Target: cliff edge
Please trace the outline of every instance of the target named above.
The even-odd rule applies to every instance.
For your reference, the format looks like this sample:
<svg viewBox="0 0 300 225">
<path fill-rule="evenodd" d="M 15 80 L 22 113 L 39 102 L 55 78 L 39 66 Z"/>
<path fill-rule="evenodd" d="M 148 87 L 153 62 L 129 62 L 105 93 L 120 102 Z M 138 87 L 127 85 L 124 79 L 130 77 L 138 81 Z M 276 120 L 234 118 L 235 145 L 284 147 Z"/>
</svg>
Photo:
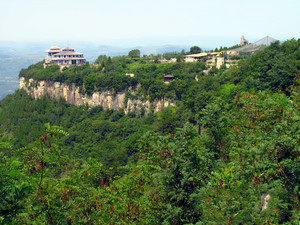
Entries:
<svg viewBox="0 0 300 225">
<path fill-rule="evenodd" d="M 74 84 L 67 84 L 58 82 L 48 81 L 36 81 L 32 79 L 26 81 L 24 77 L 20 77 L 20 89 L 23 89 L 35 99 L 41 98 L 45 95 L 49 95 L 51 99 L 52 98 L 58 99 L 62 97 L 69 103 L 77 106 L 84 105 L 88 105 L 88 107 L 102 106 L 104 110 L 117 110 L 115 111 L 123 110 L 126 114 L 129 112 L 140 113 L 143 111 L 146 115 L 151 111 L 155 112 L 160 112 L 166 107 L 171 106 L 175 106 L 175 103 L 169 100 L 164 99 L 156 100 L 152 102 L 148 100 L 144 101 L 137 99 L 126 99 L 125 103 L 125 95 L 127 90 L 114 94 L 111 91 L 95 92 L 91 95 L 80 93 L 79 87 Z"/>
</svg>

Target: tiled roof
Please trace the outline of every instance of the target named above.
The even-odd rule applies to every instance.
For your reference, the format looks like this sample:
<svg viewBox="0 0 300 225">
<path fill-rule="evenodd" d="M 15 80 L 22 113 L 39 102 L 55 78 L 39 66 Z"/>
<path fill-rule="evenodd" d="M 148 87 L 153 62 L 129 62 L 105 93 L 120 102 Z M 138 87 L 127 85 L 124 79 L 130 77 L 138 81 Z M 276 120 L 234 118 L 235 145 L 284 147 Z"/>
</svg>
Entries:
<svg viewBox="0 0 300 225">
<path fill-rule="evenodd" d="M 53 46 L 49 49 L 52 50 L 62 50 L 57 46 Z"/>
<path fill-rule="evenodd" d="M 172 75 L 165 75 L 164 78 L 174 78 L 174 76 Z"/>
<path fill-rule="evenodd" d="M 76 51 L 72 48 L 70 48 L 69 46 L 65 48 L 64 47 L 63 51 Z"/>
</svg>

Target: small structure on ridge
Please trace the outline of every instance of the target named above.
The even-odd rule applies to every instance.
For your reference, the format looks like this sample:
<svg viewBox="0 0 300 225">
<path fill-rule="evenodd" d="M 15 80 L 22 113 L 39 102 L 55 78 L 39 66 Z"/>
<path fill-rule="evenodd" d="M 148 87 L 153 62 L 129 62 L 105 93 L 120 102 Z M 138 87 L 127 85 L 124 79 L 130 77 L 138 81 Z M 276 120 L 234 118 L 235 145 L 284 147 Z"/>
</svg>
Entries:
<svg viewBox="0 0 300 225">
<path fill-rule="evenodd" d="M 245 39 L 244 35 L 242 35 L 240 42 L 240 46 L 245 46 L 249 44 L 248 40 Z"/>
<path fill-rule="evenodd" d="M 169 83 L 175 79 L 175 77 L 173 75 L 169 74 L 170 75 L 165 75 L 164 78 L 164 83 Z"/>
</svg>

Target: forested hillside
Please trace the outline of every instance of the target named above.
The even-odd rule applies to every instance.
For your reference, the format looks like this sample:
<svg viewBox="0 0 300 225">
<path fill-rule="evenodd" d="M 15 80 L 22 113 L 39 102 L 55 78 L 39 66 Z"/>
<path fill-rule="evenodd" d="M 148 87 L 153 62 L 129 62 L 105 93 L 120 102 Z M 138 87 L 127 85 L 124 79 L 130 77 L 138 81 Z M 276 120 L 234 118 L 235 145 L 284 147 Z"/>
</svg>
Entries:
<svg viewBox="0 0 300 225">
<path fill-rule="evenodd" d="M 116 93 L 125 89 L 134 89 L 134 94 L 127 93 L 127 97 L 153 100 L 163 98 L 176 100 L 176 107 L 168 107 L 162 112 L 139 115 L 132 113 L 125 114 L 119 111 L 105 111 L 102 107 L 74 106 L 66 103 L 64 99 L 56 100 L 45 96 L 35 101 L 21 89 L 0 101 L 0 223 L 5 224 L 233 224 L 298 224 L 300 219 L 300 129 L 300 40 L 291 40 L 281 43 L 277 42 L 228 69 L 224 66 L 220 70 L 213 68 L 206 76 L 202 71 L 208 68 L 201 62 L 190 63 L 178 62 L 165 64 L 144 58 L 114 57 L 99 56 L 97 60 L 98 66 L 85 65 L 67 68 L 60 72 L 58 67 L 52 66 L 42 69 L 42 62 L 20 71 L 20 76 L 28 79 L 56 81 L 75 84 L 88 94 L 101 90 L 110 90 Z M 163 80 L 165 74 L 174 74 L 175 80 L 166 85 Z M 134 77 L 124 75 L 134 73 Z"/>
</svg>

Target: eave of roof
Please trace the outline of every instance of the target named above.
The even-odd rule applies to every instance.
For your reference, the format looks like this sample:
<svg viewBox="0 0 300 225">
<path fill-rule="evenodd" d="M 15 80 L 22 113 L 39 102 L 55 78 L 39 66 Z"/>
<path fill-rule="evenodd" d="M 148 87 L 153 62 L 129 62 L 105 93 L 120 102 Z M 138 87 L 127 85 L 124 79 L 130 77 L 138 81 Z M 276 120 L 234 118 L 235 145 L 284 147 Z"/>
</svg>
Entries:
<svg viewBox="0 0 300 225">
<path fill-rule="evenodd" d="M 86 58 L 81 57 L 79 58 L 54 58 L 50 59 L 53 61 L 57 61 L 64 60 L 62 61 L 67 60 L 82 60 Z"/>
<path fill-rule="evenodd" d="M 53 56 L 62 55 L 60 56 L 69 55 L 83 55 L 83 53 L 81 53 L 70 51 L 62 51 L 58 53 Z"/>
</svg>

